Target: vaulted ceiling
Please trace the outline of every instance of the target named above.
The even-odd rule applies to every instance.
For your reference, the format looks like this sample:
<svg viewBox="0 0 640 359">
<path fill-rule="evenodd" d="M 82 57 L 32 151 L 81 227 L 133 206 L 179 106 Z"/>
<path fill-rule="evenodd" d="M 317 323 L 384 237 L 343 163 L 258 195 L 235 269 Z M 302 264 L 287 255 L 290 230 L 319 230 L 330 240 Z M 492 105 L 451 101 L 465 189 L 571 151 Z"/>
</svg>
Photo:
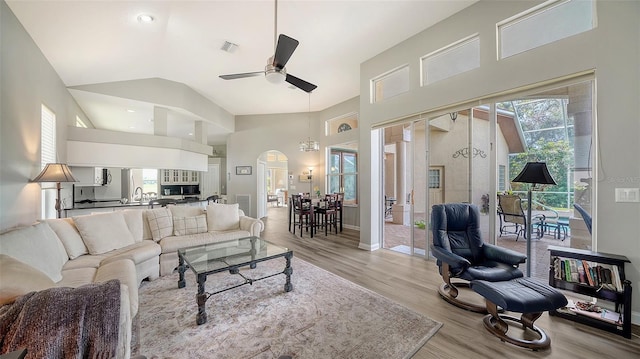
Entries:
<svg viewBox="0 0 640 359">
<path fill-rule="evenodd" d="M 6 2 L 68 87 L 123 81 L 158 78 L 186 85 L 231 115 L 308 112 L 309 94 L 287 84 L 274 85 L 261 76 L 228 81 L 217 77 L 223 74 L 262 71 L 274 49 L 275 2 L 271 0 L 203 1 L 22 1 L 9 0 Z M 470 5 L 477 0 L 358 1 L 354 0 L 328 1 L 280 0 L 277 9 L 277 33 L 283 33 L 301 42 L 286 66 L 287 72 L 319 86 L 311 95 L 311 111 L 321 110 L 359 95 L 359 71 L 361 63 Z M 95 127 L 128 132 L 152 133 L 153 106 L 164 105 L 151 100 L 140 101 L 117 95 L 107 95 L 72 89 L 72 95 L 88 116 Z M 178 110 L 173 117 L 172 136 L 188 138 L 194 120 L 216 121 Z M 228 131 L 214 127 L 208 129 L 210 144 L 223 143 Z M 238 45 L 232 53 L 220 50 L 225 40 Z M 155 20 L 150 23 L 143 23 L 137 19 L 142 14 L 151 15 Z"/>
</svg>

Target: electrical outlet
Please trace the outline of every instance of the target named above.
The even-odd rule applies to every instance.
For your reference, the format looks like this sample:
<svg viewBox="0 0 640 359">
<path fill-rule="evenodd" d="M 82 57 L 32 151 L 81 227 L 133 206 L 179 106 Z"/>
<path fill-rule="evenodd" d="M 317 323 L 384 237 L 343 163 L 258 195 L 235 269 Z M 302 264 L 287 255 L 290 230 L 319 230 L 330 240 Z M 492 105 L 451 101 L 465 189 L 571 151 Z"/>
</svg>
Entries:
<svg viewBox="0 0 640 359">
<path fill-rule="evenodd" d="M 615 202 L 640 202 L 640 188 L 615 188 Z"/>
</svg>

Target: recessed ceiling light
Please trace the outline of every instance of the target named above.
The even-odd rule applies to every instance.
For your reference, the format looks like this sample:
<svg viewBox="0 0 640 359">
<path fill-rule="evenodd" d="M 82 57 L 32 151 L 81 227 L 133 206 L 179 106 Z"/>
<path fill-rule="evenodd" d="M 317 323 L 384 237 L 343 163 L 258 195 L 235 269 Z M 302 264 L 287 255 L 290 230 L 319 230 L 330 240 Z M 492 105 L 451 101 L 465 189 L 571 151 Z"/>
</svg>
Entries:
<svg viewBox="0 0 640 359">
<path fill-rule="evenodd" d="M 130 113 L 134 113 L 135 111 L 136 110 L 129 109 L 125 110 Z"/>
<path fill-rule="evenodd" d="M 150 23 L 154 21 L 154 17 L 148 14 L 142 14 L 138 16 L 137 19 L 140 23 Z"/>
<path fill-rule="evenodd" d="M 188 133 L 189 136 L 193 136 L 193 133 Z"/>
</svg>

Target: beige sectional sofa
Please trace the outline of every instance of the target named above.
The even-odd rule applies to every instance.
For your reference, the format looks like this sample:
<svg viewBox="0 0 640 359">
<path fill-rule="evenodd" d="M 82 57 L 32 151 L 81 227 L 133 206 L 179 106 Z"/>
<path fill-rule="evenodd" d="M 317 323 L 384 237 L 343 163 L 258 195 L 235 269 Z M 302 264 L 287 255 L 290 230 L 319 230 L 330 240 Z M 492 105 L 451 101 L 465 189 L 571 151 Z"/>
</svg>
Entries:
<svg viewBox="0 0 640 359">
<path fill-rule="evenodd" d="M 154 280 L 160 275 L 170 274 L 178 266 L 177 251 L 180 248 L 255 235 L 259 236 L 264 227 L 262 221 L 245 216 L 236 204 L 215 204 L 207 207 L 207 211 L 200 207 L 172 206 L 149 210 L 135 209 L 94 214 L 69 218 L 48 220 L 0 234 L 0 306 L 11 302 L 27 293 L 54 287 L 69 287 L 76 288 L 86 284 L 106 282 L 113 279 L 119 280 L 121 284 L 120 332 L 117 358 L 130 358 L 132 318 L 138 313 L 138 287 L 144 279 Z"/>
</svg>

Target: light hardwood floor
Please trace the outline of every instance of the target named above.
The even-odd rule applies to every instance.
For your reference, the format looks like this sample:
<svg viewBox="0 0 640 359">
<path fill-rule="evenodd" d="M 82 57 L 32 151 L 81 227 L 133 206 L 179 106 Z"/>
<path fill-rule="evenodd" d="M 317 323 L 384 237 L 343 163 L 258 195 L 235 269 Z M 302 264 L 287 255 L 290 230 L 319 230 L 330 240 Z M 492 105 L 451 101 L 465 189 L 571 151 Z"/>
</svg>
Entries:
<svg viewBox="0 0 640 359">
<path fill-rule="evenodd" d="M 640 338 L 637 334 L 637 327 L 633 338 L 629 339 L 556 317 L 550 317 L 546 312 L 535 324 L 544 329 L 551 339 L 551 349 L 537 352 L 520 348 L 501 341 L 487 332 L 482 323 L 482 315 L 457 308 L 447 303 L 438 296 L 437 289 L 442 282 L 435 262 L 383 249 L 371 252 L 358 249 L 359 232 L 346 229 L 339 235 L 331 234 L 325 237 L 323 232 L 311 239 L 307 233 L 301 238 L 296 230 L 295 236 L 288 231 L 287 207 L 270 207 L 264 220 L 266 229 L 261 236 L 267 240 L 292 248 L 295 256 L 367 288 L 444 324 L 438 332 L 413 358 L 564 358 L 640 358 Z"/>
</svg>

